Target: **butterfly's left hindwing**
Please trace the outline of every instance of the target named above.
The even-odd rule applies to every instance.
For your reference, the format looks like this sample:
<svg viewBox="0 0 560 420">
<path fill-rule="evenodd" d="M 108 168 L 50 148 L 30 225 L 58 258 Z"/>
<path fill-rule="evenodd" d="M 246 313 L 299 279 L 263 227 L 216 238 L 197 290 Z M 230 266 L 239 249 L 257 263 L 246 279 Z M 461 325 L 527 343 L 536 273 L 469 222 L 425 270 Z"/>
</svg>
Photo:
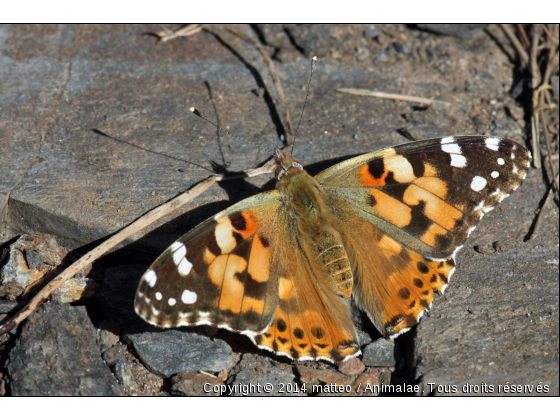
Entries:
<svg viewBox="0 0 560 420">
<path fill-rule="evenodd" d="M 249 334 L 261 332 L 268 326 L 276 308 L 279 249 L 277 219 L 282 212 L 282 202 L 277 191 L 271 191 L 245 200 L 229 208 L 203 223 L 171 245 L 154 263 L 143 276 L 136 296 L 135 309 L 140 316 L 152 324 L 164 327 L 199 325 L 212 325 Z"/>
</svg>

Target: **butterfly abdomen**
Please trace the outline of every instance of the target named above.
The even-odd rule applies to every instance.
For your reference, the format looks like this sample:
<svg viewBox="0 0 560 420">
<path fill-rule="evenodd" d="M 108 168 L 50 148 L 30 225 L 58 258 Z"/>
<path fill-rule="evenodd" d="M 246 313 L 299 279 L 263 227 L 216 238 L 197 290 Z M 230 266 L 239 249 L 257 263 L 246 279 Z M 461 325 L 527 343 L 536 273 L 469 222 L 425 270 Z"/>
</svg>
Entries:
<svg viewBox="0 0 560 420">
<path fill-rule="evenodd" d="M 350 297 L 353 284 L 353 276 L 350 263 L 346 251 L 338 234 L 327 231 L 318 231 L 311 237 L 313 250 L 320 265 L 325 269 L 329 276 L 329 281 L 336 293 L 345 297 Z"/>
</svg>

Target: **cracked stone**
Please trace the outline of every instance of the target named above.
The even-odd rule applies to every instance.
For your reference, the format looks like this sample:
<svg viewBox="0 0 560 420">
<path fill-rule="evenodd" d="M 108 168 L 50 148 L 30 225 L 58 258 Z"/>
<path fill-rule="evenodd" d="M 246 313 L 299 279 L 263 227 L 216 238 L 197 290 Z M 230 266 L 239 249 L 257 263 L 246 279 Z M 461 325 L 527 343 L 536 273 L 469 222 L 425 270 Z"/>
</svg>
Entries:
<svg viewBox="0 0 560 420">
<path fill-rule="evenodd" d="M 67 250 L 58 244 L 56 238 L 52 235 L 22 235 L 19 239 L 10 246 L 8 261 L 2 269 L 0 275 L 0 297 L 6 297 L 10 300 L 14 300 L 25 293 L 29 292 L 33 288 L 39 286 L 44 283 L 46 276 L 60 265 L 67 254 Z"/>
<path fill-rule="evenodd" d="M 67 396 L 120 395 L 121 391 L 109 369 L 102 360 L 96 340 L 96 330 L 88 317 L 84 307 L 73 306 L 51 302 L 47 302 L 28 318 L 22 328 L 22 332 L 9 356 L 7 367 L 12 395 L 17 396 Z"/>
<path fill-rule="evenodd" d="M 229 369 L 234 366 L 231 357 L 231 349 L 223 340 L 217 339 L 213 340 L 207 337 L 193 333 L 187 333 L 176 330 L 168 330 L 164 331 L 130 334 L 126 337 L 132 344 L 136 353 L 140 359 L 152 372 L 163 377 L 169 377 L 180 372 L 195 374 L 201 371 L 212 373 L 217 373 L 224 369 Z"/>
</svg>

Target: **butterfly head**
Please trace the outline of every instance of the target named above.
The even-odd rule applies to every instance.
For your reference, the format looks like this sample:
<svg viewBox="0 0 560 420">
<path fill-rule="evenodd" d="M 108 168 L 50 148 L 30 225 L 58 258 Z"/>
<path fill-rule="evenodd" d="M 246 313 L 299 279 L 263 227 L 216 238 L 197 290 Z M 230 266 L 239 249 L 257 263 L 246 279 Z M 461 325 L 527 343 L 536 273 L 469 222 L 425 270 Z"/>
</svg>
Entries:
<svg viewBox="0 0 560 420">
<path fill-rule="evenodd" d="M 280 150 L 278 148 L 275 154 L 275 159 L 278 165 L 275 172 L 275 177 L 278 182 L 284 182 L 293 175 L 305 172 L 300 162 L 290 156 L 287 156 Z"/>
</svg>

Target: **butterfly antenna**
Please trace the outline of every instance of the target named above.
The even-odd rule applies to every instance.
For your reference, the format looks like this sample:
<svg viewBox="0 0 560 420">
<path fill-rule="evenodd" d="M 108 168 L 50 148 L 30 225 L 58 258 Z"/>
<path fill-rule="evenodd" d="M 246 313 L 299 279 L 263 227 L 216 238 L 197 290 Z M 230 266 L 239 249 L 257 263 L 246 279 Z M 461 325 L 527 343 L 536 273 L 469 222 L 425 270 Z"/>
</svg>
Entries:
<svg viewBox="0 0 560 420">
<path fill-rule="evenodd" d="M 306 96 L 302 110 L 300 116 L 296 130 L 294 136 L 294 144 L 297 137 L 297 135 L 302 119 L 306 105 L 308 99 L 310 88 L 310 84 L 312 79 L 313 73 L 317 59 L 317 58 L 318 57 L 314 56 L 311 61 L 311 70 L 307 88 Z M 293 152 L 293 147 L 292 150 Z"/>
<path fill-rule="evenodd" d="M 201 118 L 218 129 L 219 130 L 233 137 L 246 142 L 256 147 L 257 145 L 248 140 L 235 135 L 217 125 L 217 124 L 211 121 L 202 115 L 196 108 L 192 107 L 191 106 L 190 110 L 192 113 Z"/>
</svg>

